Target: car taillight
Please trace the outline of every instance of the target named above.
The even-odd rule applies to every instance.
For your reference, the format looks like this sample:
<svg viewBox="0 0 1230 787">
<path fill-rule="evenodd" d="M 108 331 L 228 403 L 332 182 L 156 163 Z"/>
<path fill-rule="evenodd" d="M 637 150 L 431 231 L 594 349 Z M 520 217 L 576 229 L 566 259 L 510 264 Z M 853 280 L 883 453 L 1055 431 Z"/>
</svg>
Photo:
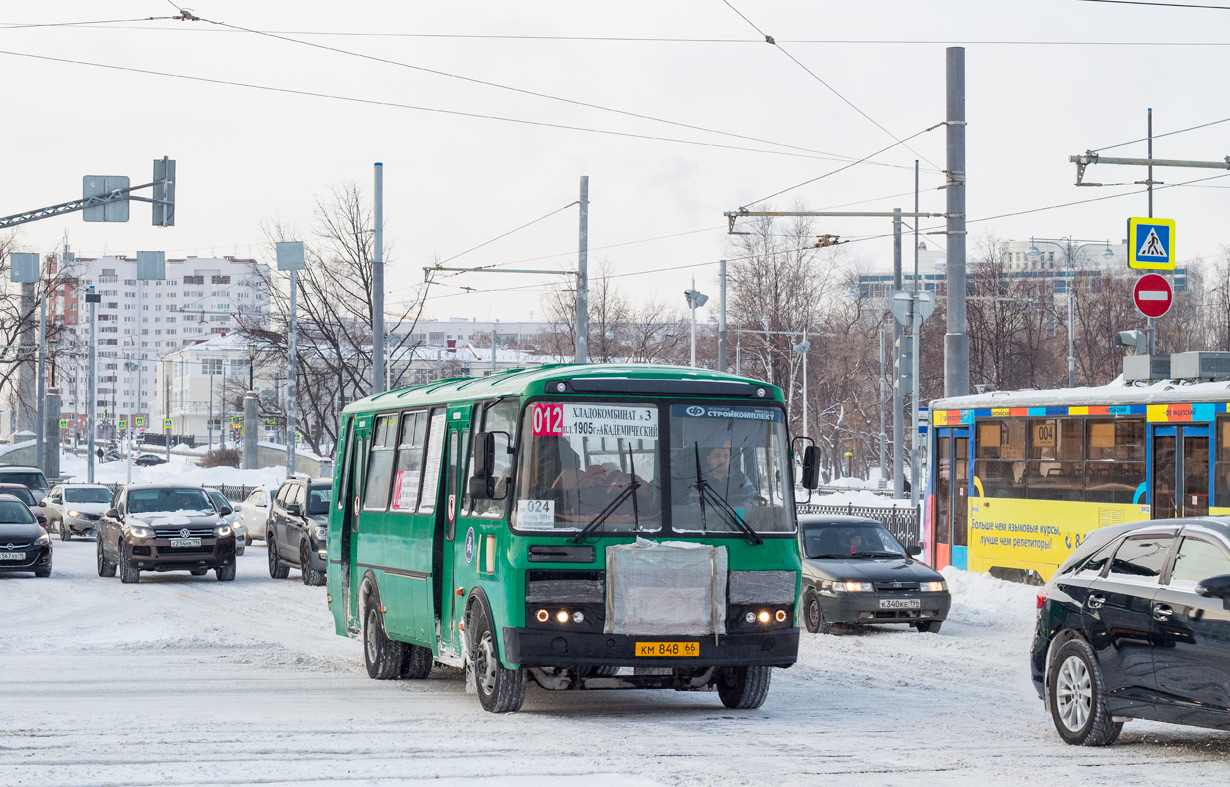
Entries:
<svg viewBox="0 0 1230 787">
<path fill-rule="evenodd" d="M 1039 591 L 1036 596 L 1036 609 L 1041 610 L 1045 603 L 1047 599 L 1047 595 L 1045 591 Z"/>
</svg>

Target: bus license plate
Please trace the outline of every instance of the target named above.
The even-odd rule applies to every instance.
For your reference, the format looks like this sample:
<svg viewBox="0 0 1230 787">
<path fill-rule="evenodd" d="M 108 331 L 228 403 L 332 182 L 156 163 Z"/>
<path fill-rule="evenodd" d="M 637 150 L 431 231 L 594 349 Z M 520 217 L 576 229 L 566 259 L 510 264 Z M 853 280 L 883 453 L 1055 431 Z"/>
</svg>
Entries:
<svg viewBox="0 0 1230 787">
<path fill-rule="evenodd" d="M 921 599 L 880 599 L 879 603 L 880 609 L 919 609 L 921 606 Z"/>
<path fill-rule="evenodd" d="M 637 641 L 636 646 L 636 657 L 699 657 L 699 642 L 641 642 Z"/>
<path fill-rule="evenodd" d="M 176 538 L 170 540 L 170 547 L 188 548 L 201 546 L 201 538 Z"/>
</svg>

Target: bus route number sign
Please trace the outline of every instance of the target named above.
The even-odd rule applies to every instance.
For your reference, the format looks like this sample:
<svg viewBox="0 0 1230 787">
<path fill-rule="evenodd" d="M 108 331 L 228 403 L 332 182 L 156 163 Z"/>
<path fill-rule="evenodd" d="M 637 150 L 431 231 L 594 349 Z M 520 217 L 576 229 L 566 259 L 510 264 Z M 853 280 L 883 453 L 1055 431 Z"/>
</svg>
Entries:
<svg viewBox="0 0 1230 787">
<path fill-rule="evenodd" d="M 545 403 L 543 404 L 534 404 L 532 408 L 532 436 L 563 436 L 564 430 L 564 405 L 559 403 Z"/>
</svg>

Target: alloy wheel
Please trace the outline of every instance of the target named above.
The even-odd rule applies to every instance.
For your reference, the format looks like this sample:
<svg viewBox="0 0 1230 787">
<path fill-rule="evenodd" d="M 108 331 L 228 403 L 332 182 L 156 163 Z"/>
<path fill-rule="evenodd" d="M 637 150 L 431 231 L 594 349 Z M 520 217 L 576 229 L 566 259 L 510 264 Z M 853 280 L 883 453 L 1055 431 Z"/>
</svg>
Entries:
<svg viewBox="0 0 1230 787">
<path fill-rule="evenodd" d="M 1085 662 L 1077 656 L 1073 655 L 1067 658 L 1060 667 L 1056 683 L 1056 702 L 1062 722 L 1069 731 L 1076 732 L 1084 727 L 1091 713 L 1093 698 L 1091 677 Z"/>
</svg>

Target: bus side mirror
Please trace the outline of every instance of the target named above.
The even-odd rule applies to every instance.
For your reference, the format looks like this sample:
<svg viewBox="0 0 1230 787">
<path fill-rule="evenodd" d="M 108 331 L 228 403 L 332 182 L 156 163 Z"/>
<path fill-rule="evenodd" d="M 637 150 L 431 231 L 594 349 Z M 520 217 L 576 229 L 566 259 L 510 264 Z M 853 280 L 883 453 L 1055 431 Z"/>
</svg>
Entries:
<svg viewBox="0 0 1230 787">
<path fill-rule="evenodd" d="M 809 445 L 804 450 L 802 476 L 802 484 L 804 488 L 811 490 L 817 489 L 819 483 L 819 461 L 820 455 L 819 448 L 814 445 Z"/>
<path fill-rule="evenodd" d="M 501 432 L 479 432 L 474 435 L 474 472 L 468 483 L 467 490 L 471 498 L 478 499 L 501 500 L 507 496 L 508 479 L 495 477 L 495 462 L 497 434 L 508 441 L 508 434 Z"/>
</svg>

